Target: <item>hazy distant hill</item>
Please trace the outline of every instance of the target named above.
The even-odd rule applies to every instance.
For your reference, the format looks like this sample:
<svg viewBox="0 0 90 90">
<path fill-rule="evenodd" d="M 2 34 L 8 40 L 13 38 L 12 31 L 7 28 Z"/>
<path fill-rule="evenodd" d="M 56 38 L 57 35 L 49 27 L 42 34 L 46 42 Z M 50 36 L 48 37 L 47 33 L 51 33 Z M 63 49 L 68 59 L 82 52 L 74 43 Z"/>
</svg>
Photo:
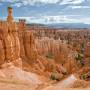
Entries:
<svg viewBox="0 0 90 90">
<path fill-rule="evenodd" d="M 90 28 L 90 25 L 89 24 L 79 23 L 59 23 L 55 24 L 49 24 L 48 26 L 56 28 Z"/>
<path fill-rule="evenodd" d="M 38 27 L 53 27 L 51 26 L 50 26 L 43 24 L 31 23 L 32 24 L 27 24 L 27 26 L 28 26 L 35 27 L 33 26 Z"/>
<path fill-rule="evenodd" d="M 30 26 L 34 27 L 32 26 L 39 27 L 44 27 L 57 28 L 90 28 L 90 25 L 89 24 L 79 23 L 62 23 L 50 24 L 38 24 L 34 23 L 32 24 L 28 24 L 26 25 Z"/>
</svg>

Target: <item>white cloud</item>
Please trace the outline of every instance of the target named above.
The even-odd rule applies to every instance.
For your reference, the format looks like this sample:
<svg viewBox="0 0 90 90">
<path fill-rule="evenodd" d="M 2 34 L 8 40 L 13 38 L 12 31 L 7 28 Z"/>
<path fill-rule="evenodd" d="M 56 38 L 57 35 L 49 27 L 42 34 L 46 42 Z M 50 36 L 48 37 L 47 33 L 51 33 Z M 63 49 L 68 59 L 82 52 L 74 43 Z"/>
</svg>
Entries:
<svg viewBox="0 0 90 90">
<path fill-rule="evenodd" d="M 22 2 L 27 3 L 28 1 L 28 4 L 32 3 L 30 4 L 35 3 L 39 3 L 37 2 L 44 3 L 57 3 L 58 1 L 62 1 L 60 0 L 2 0 L 2 2 Z"/>
<path fill-rule="evenodd" d="M 16 2 L 21 0 L 1 0 L 1 2 L 10 2 L 11 3 Z"/>
<path fill-rule="evenodd" d="M 62 5 L 67 4 L 72 4 L 76 5 L 81 3 L 85 1 L 86 0 L 1 0 L 4 2 L 9 2 L 15 4 L 14 6 L 18 6 L 17 7 L 21 5 L 16 5 L 16 3 L 21 3 L 23 5 L 35 5 L 37 3 L 41 4 L 39 3 L 45 4 L 58 4 Z"/>
<path fill-rule="evenodd" d="M 60 2 L 61 5 L 66 4 L 79 4 L 85 1 L 86 0 L 62 0 L 61 4 Z"/>
<path fill-rule="evenodd" d="M 78 8 L 82 9 L 85 8 L 86 9 L 90 8 L 90 6 L 68 6 L 71 7 L 73 9 L 80 9 Z"/>
<path fill-rule="evenodd" d="M 62 15 L 58 16 L 48 16 L 34 17 L 15 17 L 15 20 L 21 19 L 25 19 L 27 23 L 39 23 L 46 24 L 59 23 L 81 23 L 90 24 L 90 18 L 86 18 L 84 17 L 77 19 L 79 18 L 72 18 L 68 15 L 64 16 L 65 15 Z M 74 17 L 76 16 L 71 15 Z"/>
<path fill-rule="evenodd" d="M 90 18 L 84 18 L 80 19 L 80 21 L 86 24 L 90 24 Z"/>
<path fill-rule="evenodd" d="M 6 1 L 12 3 L 12 6 L 16 6 L 17 7 L 22 6 L 25 5 L 23 6 L 29 5 L 42 4 L 55 4 L 59 2 L 60 1 L 62 0 L 8 0 Z M 4 2 L 7 0 L 2 0 Z M 21 4 L 22 4 L 22 5 L 21 6 Z"/>
<path fill-rule="evenodd" d="M 11 6 L 21 7 L 22 5 L 22 3 L 16 3 Z"/>
<path fill-rule="evenodd" d="M 31 1 L 36 2 L 47 3 L 56 3 L 61 0 L 29 0 L 29 1 L 33 2 Z"/>
</svg>

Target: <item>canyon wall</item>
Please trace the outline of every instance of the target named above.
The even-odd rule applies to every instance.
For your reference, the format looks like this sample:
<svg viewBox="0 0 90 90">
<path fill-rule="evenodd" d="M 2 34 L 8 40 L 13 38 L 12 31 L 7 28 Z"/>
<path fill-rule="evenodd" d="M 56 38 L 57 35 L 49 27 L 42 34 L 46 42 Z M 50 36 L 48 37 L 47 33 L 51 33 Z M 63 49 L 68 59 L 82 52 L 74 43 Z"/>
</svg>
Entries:
<svg viewBox="0 0 90 90">
<path fill-rule="evenodd" d="M 7 20 L 5 21 L 0 21 L 0 65 L 10 62 L 11 62 L 15 65 L 18 66 L 18 64 L 21 68 L 20 50 L 20 44 L 18 34 L 17 28 L 17 24 L 13 21 L 12 12 L 12 8 L 10 7 L 8 7 L 8 13 Z"/>
<path fill-rule="evenodd" d="M 6 62 L 13 62 L 13 63 L 18 60 L 20 59 L 20 46 L 18 34 L 16 27 L 16 23 L 12 22 L 11 23 L 9 22 L 0 22 L 0 64 L 2 64 Z"/>
<path fill-rule="evenodd" d="M 20 56 L 24 61 L 26 60 L 31 66 L 32 64 L 33 63 L 34 63 L 37 58 L 37 53 L 35 47 L 35 42 L 33 34 L 33 32 L 28 30 L 27 29 L 26 25 L 24 20 L 19 20 L 18 29 L 19 34 L 20 46 L 20 53 L 21 51 Z"/>
<path fill-rule="evenodd" d="M 66 42 L 61 43 L 63 42 L 59 39 L 55 40 L 54 38 L 43 37 L 40 39 L 35 39 L 35 44 L 37 51 L 38 55 L 46 57 L 47 61 L 49 60 L 47 59 L 50 59 L 55 62 L 53 63 L 59 66 L 59 70 L 60 68 L 60 66 L 64 68 L 68 73 L 72 73 L 76 71 L 77 68 L 75 59 L 74 55 L 75 53 L 71 50 L 70 46 L 67 45 Z M 49 66 L 48 64 L 47 68 Z M 50 61 L 49 64 L 51 63 Z M 50 70 L 50 67 L 49 68 Z"/>
<path fill-rule="evenodd" d="M 56 72 L 60 74 L 64 72 L 72 73 L 74 68 L 75 71 L 75 67 L 72 66 L 75 66 L 75 60 L 73 56 L 74 53 L 72 51 L 69 47 L 65 40 L 63 42 L 59 39 L 51 38 L 51 36 L 49 37 L 43 37 L 43 35 L 40 39 L 35 37 L 35 33 L 34 30 L 29 30 L 25 22 L 25 20 L 20 19 L 19 22 L 14 22 L 13 20 L 12 13 L 12 9 L 10 6 L 8 9 L 8 14 L 7 21 L 1 21 L 0 24 L 0 66 L 1 66 L 6 63 L 11 62 L 16 66 L 20 67 L 21 68 L 26 67 L 30 70 L 34 71 L 40 74 L 40 73 L 45 74 L 47 71 L 49 75 L 50 74 L 54 72 Z"/>
<path fill-rule="evenodd" d="M 85 47 L 84 50 L 84 62 L 85 66 L 86 66 L 90 67 L 90 42 L 88 42 Z"/>
<path fill-rule="evenodd" d="M 44 37 L 40 39 L 35 38 L 34 35 L 34 31 L 28 29 L 25 23 L 25 20 L 19 20 L 19 22 L 18 23 L 12 22 L 14 21 L 0 22 L 0 56 L 1 54 L 0 59 L 1 57 L 0 63 L 1 65 L 5 63 L 6 62 L 11 62 L 16 66 L 22 67 L 25 66 L 25 63 L 28 64 L 29 67 L 33 67 L 30 69 L 40 74 L 41 73 L 43 74 L 45 72 L 52 72 L 56 70 L 59 74 L 60 73 L 63 71 L 71 71 L 73 70 L 68 70 L 74 66 L 75 65 L 74 60 L 74 58 L 68 58 L 73 56 L 70 56 L 72 50 L 69 49 L 67 44 L 64 42 L 62 43 L 60 39 L 56 40 L 52 38 Z M 72 66 L 70 66 L 71 64 Z M 64 69 L 62 69 L 63 67 Z M 68 67 L 69 69 L 67 69 Z"/>
</svg>

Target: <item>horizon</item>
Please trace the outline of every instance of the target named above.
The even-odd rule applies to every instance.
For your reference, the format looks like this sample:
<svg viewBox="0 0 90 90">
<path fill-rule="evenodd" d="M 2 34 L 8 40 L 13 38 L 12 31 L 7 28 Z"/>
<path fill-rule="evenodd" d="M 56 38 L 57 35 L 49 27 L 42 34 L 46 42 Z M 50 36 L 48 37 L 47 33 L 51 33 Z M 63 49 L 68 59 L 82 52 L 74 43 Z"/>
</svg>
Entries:
<svg viewBox="0 0 90 90">
<path fill-rule="evenodd" d="M 25 19 L 27 23 L 33 23 L 48 24 L 53 24 L 64 23 L 77 24 L 75 23 L 89 24 L 90 26 L 90 5 L 89 7 L 90 1 L 88 0 L 53 0 L 55 1 L 51 0 L 22 0 L 24 1 L 18 0 L 0 0 L 0 11 L 1 11 L 0 15 L 0 19 L 5 19 L 5 18 L 7 15 L 7 7 L 10 6 L 13 8 L 13 14 L 14 20 L 18 21 L 16 20 L 21 19 Z"/>
</svg>

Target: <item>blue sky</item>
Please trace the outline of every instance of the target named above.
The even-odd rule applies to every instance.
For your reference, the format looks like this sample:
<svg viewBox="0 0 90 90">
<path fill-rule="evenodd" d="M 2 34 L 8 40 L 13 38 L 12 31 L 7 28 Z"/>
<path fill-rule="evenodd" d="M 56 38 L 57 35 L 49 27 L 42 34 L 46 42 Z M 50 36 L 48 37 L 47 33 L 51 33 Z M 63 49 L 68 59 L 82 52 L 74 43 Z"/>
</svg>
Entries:
<svg viewBox="0 0 90 90">
<path fill-rule="evenodd" d="M 6 11 L 8 6 L 12 6 L 13 10 L 13 15 L 15 19 L 16 20 L 20 18 L 27 19 L 25 20 L 29 23 L 41 23 L 45 24 L 58 23 L 81 23 L 90 24 L 90 0 L 0 0 L 0 19 L 2 19 L 6 17 L 7 15 L 7 11 Z"/>
</svg>

